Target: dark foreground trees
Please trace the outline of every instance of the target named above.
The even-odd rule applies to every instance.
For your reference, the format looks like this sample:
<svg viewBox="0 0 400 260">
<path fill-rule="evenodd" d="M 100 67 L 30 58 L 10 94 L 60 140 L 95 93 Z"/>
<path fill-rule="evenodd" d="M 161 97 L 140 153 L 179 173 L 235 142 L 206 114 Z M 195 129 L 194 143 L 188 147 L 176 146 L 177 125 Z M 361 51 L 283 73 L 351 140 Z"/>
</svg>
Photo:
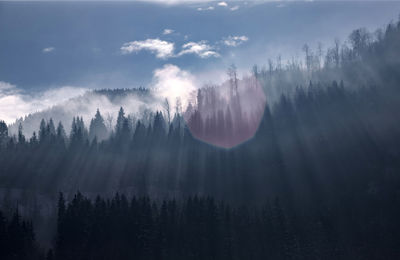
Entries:
<svg viewBox="0 0 400 260">
<path fill-rule="evenodd" d="M 191 197 L 181 200 L 154 201 L 147 197 L 138 197 L 128 198 L 124 195 L 117 194 L 111 199 L 96 198 L 92 201 L 78 192 L 69 203 L 66 203 L 61 193 L 58 205 L 58 216 L 55 255 L 56 259 L 197 259 L 201 260 L 210 259 L 398 259 L 400 252 L 396 245 L 399 241 L 400 227 L 396 220 L 399 216 L 398 212 L 383 206 L 376 212 L 371 212 L 348 226 L 353 216 L 349 211 L 348 221 L 341 220 L 345 215 L 334 212 L 327 208 L 321 208 L 316 211 L 306 212 L 290 212 L 283 207 L 279 199 L 275 199 L 259 207 L 232 207 L 226 203 L 218 202 L 211 198 Z"/>
<path fill-rule="evenodd" d="M 373 210 L 363 209 L 368 212 L 362 217 L 358 217 L 344 204 L 342 212 L 322 207 L 312 211 L 302 211 L 294 212 L 286 208 L 277 197 L 259 206 L 235 206 L 207 197 L 189 197 L 185 199 L 153 200 L 148 197 L 128 197 L 123 194 L 117 194 L 109 199 L 98 197 L 91 199 L 77 192 L 69 202 L 60 193 L 58 205 L 57 229 L 52 247 L 47 249 L 47 255 L 37 248 L 31 223 L 22 220 L 17 211 L 8 222 L 0 213 L 0 259 L 60 259 L 147 259 L 195 260 L 218 259 L 368 259 L 399 259 L 400 251 L 397 246 L 400 238 L 399 212 L 395 207 L 397 203 L 378 201 L 372 203 Z"/>
<path fill-rule="evenodd" d="M 17 209 L 9 220 L 6 218 L 0 210 L 0 259 L 8 260 L 37 259 L 44 259 L 41 251 L 37 246 L 33 229 L 32 222 L 28 221 L 22 219 Z"/>
</svg>

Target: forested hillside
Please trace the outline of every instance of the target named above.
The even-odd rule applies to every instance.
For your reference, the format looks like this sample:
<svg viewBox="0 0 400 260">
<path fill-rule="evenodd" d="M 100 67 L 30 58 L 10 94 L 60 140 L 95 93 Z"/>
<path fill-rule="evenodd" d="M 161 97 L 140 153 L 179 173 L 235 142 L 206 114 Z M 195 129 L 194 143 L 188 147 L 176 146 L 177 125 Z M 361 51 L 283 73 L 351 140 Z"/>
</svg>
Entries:
<svg viewBox="0 0 400 260">
<path fill-rule="evenodd" d="M 37 133 L 40 123 L 42 119 L 49 121 L 51 119 L 55 122 L 62 122 L 66 127 L 66 131 L 69 131 L 73 117 L 78 115 L 85 118 L 87 123 L 97 109 L 101 106 L 106 126 L 110 129 L 114 126 L 115 116 L 118 111 L 119 107 L 123 106 L 130 111 L 129 118 L 133 123 L 135 117 L 134 112 L 144 117 L 161 102 L 149 89 L 141 88 L 133 89 L 104 89 L 88 90 L 83 94 L 70 99 L 43 110 L 39 111 L 33 111 L 24 117 L 18 118 L 13 123 L 8 126 L 10 136 L 18 134 L 19 125 L 23 127 L 22 131 L 26 136 L 31 136 L 34 131 Z M 51 94 L 46 98 L 51 99 Z"/>
<path fill-rule="evenodd" d="M 121 106 L 113 131 L 109 131 L 104 115 L 98 110 L 88 127 L 79 115 L 73 119 L 70 133 L 61 122 L 42 120 L 38 133 L 28 137 L 19 129 L 18 135 L 10 137 L 6 123 L 0 123 L 0 184 L 3 189 L 27 191 L 54 199 L 62 191 L 70 203 L 59 203 L 56 240 L 53 246 L 55 259 L 131 259 L 132 254 L 138 259 L 264 259 L 268 256 L 273 259 L 393 259 L 399 258 L 400 224 L 400 123 L 399 119 L 400 101 L 400 21 L 373 35 L 362 29 L 356 30 L 349 37 L 349 46 L 336 43 L 323 58 L 305 44 L 305 66 L 295 63 L 284 66 L 278 62 L 269 62 L 269 69 L 254 67 L 252 77 L 238 80 L 234 66 L 229 69 L 229 81 L 220 86 L 210 86 L 199 89 L 194 100 L 184 109 L 179 106 L 172 108 L 167 103 L 162 111 L 155 111 L 146 118 L 131 121 Z M 104 197 L 91 201 L 96 193 Z"/>
</svg>

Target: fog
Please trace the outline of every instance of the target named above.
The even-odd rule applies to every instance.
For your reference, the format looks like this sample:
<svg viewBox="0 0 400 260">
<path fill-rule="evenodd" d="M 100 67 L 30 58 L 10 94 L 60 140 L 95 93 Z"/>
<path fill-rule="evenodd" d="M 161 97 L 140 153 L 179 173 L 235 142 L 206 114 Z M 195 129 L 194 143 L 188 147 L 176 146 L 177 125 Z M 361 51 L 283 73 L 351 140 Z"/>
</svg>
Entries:
<svg viewBox="0 0 400 260">
<path fill-rule="evenodd" d="M 41 119 L 48 121 L 52 119 L 56 124 L 61 121 L 69 134 L 72 118 L 78 116 L 83 118 L 86 126 L 88 126 L 98 108 L 105 119 L 110 132 L 114 129 L 118 112 L 121 107 L 123 107 L 127 115 L 133 119 L 133 123 L 138 117 L 143 120 L 151 114 L 157 111 L 161 111 L 165 109 L 165 100 L 168 100 L 171 111 L 175 111 L 176 103 L 178 99 L 181 104 L 181 109 L 185 109 L 196 90 L 199 83 L 191 73 L 171 64 L 167 64 L 153 72 L 153 79 L 150 85 L 145 89 L 138 91 L 134 89 L 122 89 L 115 91 L 111 89 L 99 89 L 75 87 L 65 87 L 55 88 L 39 93 L 30 94 L 25 93 L 16 86 L 5 82 L 0 82 L 0 118 L 10 125 L 9 132 L 16 135 L 20 122 L 23 128 L 23 133 L 30 137 L 34 131 L 38 131 Z"/>
</svg>

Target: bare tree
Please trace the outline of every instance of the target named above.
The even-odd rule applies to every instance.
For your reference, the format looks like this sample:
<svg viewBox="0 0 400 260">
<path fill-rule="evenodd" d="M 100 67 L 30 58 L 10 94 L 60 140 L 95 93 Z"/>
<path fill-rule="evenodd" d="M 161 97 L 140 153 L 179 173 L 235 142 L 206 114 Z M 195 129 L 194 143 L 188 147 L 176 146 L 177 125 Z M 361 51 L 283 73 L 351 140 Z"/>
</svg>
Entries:
<svg viewBox="0 0 400 260">
<path fill-rule="evenodd" d="M 268 68 L 270 77 L 272 77 L 272 74 L 274 70 L 274 65 L 272 60 L 270 59 L 268 59 Z"/>
<path fill-rule="evenodd" d="M 281 72 L 282 68 L 282 56 L 280 55 L 277 56 L 276 66 L 276 70 L 280 72 Z"/>
<path fill-rule="evenodd" d="M 260 71 L 257 65 L 255 65 L 252 67 L 253 83 L 254 87 L 258 87 L 258 78 L 259 80 Z"/>
<path fill-rule="evenodd" d="M 321 65 L 323 54 L 323 46 L 321 42 L 318 42 L 317 51 L 318 62 L 317 60 L 318 69 L 322 69 L 321 68 L 322 65 Z"/>
<path fill-rule="evenodd" d="M 112 132 L 113 126 L 113 115 L 109 113 L 107 113 L 106 119 L 108 130 L 109 128 Z"/>
<path fill-rule="evenodd" d="M 171 109 L 170 104 L 168 100 L 168 98 L 165 98 L 163 105 L 163 107 L 167 116 L 168 120 L 168 125 L 170 125 L 171 119 Z"/>
<path fill-rule="evenodd" d="M 237 96 L 238 90 L 238 84 L 237 73 L 237 69 L 235 65 L 233 63 L 228 69 L 227 73 L 230 81 L 231 91 L 231 98 L 233 95 L 233 93 L 234 91 Z"/>
<path fill-rule="evenodd" d="M 334 42 L 335 45 L 333 51 L 334 49 L 333 53 L 333 57 L 336 69 L 337 67 L 338 69 L 340 62 L 340 53 L 339 55 L 340 47 L 340 41 L 337 37 Z"/>
<path fill-rule="evenodd" d="M 181 98 L 179 97 L 176 98 L 175 111 L 176 115 L 181 115 L 183 110 L 182 105 Z"/>
<path fill-rule="evenodd" d="M 304 44 L 303 48 L 302 48 L 305 54 L 305 59 L 306 67 L 307 71 L 310 71 L 311 69 L 311 60 L 310 55 L 311 57 L 310 52 L 311 54 L 310 47 L 307 45 L 309 44 Z"/>
</svg>

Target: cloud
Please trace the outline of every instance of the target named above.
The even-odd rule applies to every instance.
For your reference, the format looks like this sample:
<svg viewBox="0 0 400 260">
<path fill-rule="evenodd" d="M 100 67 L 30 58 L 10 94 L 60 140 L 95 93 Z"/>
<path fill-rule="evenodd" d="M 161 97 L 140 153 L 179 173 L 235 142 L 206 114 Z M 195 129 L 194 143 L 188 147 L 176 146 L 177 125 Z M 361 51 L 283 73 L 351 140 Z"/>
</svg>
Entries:
<svg viewBox="0 0 400 260">
<path fill-rule="evenodd" d="M 207 41 L 200 41 L 198 42 L 190 42 L 183 45 L 181 52 L 177 55 L 179 56 L 187 54 L 193 54 L 197 55 L 202 58 L 215 57 L 219 57 L 220 55 L 213 48 L 213 47 L 207 44 Z"/>
<path fill-rule="evenodd" d="M 155 89 L 156 93 L 163 99 L 167 98 L 173 109 L 176 104 L 176 99 L 178 98 L 181 100 L 183 108 L 185 109 L 189 102 L 191 95 L 196 89 L 196 85 L 194 76 L 188 72 L 183 70 L 176 66 L 171 64 L 165 64 L 161 69 L 156 69 L 153 73 L 153 81 L 152 88 Z"/>
<path fill-rule="evenodd" d="M 225 1 L 205 0 L 129 0 L 131 1 L 135 1 L 152 3 L 164 5 L 200 5 L 213 4 L 217 2 L 217 6 L 227 7 L 229 3 L 238 2 L 240 2 L 247 6 L 251 1 L 251 4 L 260 4 L 272 2 L 312 2 L 315 0 L 267 0 L 247 1 L 239 0 Z M 197 8 L 201 10 L 198 11 L 206 10 L 207 9 L 201 8 Z M 344 1 L 342 0 L 332 0 L 335 1 Z M 240 7 L 238 7 L 233 10 L 236 10 Z M 365 1 L 363 0 L 358 0 L 361 1 Z M 74 0 L 69 0 L 72 1 Z"/>
<path fill-rule="evenodd" d="M 85 93 L 88 89 L 78 87 L 66 86 L 55 89 L 48 90 L 37 94 L 31 95 L 25 93 L 16 86 L 9 83 L 0 81 L 0 120 L 3 120 L 9 124 L 15 121 L 16 119 L 37 111 L 40 111 L 68 100 L 73 97 L 79 96 Z"/>
<path fill-rule="evenodd" d="M 15 85 L 13 85 L 7 82 L 0 81 L 0 97 L 7 95 L 12 94 L 18 91 Z"/>
<path fill-rule="evenodd" d="M 248 37 L 244 36 L 229 36 L 223 40 L 223 42 L 226 46 L 235 47 L 240 45 L 245 42 L 249 40 Z"/>
<path fill-rule="evenodd" d="M 212 6 L 208 6 L 210 7 L 202 8 L 200 7 L 196 9 L 199 11 L 205 11 L 210 10 L 214 10 L 214 7 Z"/>
<path fill-rule="evenodd" d="M 170 5 L 187 4 L 191 4 L 204 3 L 208 3 L 213 1 L 211 0 L 138 0 L 138 2 L 146 2 L 157 3 L 166 5 Z"/>
<path fill-rule="evenodd" d="M 171 29 L 164 29 L 163 34 L 163 35 L 167 35 L 172 33 L 175 31 Z"/>
<path fill-rule="evenodd" d="M 153 53 L 155 53 L 157 58 L 165 59 L 175 57 L 179 57 L 186 54 L 194 54 L 202 58 L 217 57 L 221 56 L 214 49 L 214 48 L 205 41 L 193 42 L 189 42 L 183 45 L 182 46 L 182 50 L 177 54 L 174 53 L 174 43 L 165 41 L 158 39 L 148 39 L 144 41 L 135 41 L 124 43 L 120 49 L 123 54 L 129 54 L 134 52 L 138 52 L 142 50 L 147 50 Z"/>
<path fill-rule="evenodd" d="M 49 53 L 54 51 L 55 49 L 55 47 L 47 47 L 43 49 L 42 52 L 45 53 Z"/>
<path fill-rule="evenodd" d="M 229 9 L 232 11 L 235 11 L 239 9 L 239 6 L 237 5 Z"/>
<path fill-rule="evenodd" d="M 135 41 L 124 43 L 120 49 L 123 54 L 129 54 L 134 52 L 136 53 L 142 50 L 147 50 L 155 54 L 157 58 L 165 59 L 169 58 L 178 57 L 188 54 L 195 54 L 201 58 L 218 57 L 221 55 L 213 49 L 215 48 L 210 45 L 204 40 L 197 42 L 189 42 L 182 45 L 182 49 L 179 53 L 175 54 L 174 49 L 174 43 L 165 41 L 158 39 L 148 39 L 144 41 Z M 237 42 L 241 39 L 236 39 Z"/>
<path fill-rule="evenodd" d="M 161 40 L 157 38 L 158 39 L 147 39 L 143 41 L 134 41 L 126 43 L 124 43 L 122 47 L 120 49 L 123 54 L 129 54 L 133 52 L 138 52 L 142 50 L 147 50 L 153 53 L 155 53 L 157 58 L 165 59 L 166 58 L 173 56 L 174 50 L 174 43 L 169 42 Z"/>
</svg>

